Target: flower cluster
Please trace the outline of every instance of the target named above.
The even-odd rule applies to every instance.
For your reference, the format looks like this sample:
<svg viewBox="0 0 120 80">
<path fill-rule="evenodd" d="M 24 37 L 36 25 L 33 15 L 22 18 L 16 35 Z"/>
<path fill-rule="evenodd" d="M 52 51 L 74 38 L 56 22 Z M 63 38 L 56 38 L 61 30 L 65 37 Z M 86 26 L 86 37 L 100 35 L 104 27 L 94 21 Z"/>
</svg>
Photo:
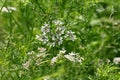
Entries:
<svg viewBox="0 0 120 80">
<path fill-rule="evenodd" d="M 60 53 L 56 55 L 58 56 L 53 57 L 51 61 L 51 65 L 53 65 L 59 60 L 63 58 L 65 58 L 72 62 L 74 62 L 83 63 L 81 62 L 85 59 L 84 58 L 79 56 L 78 53 L 73 52 L 66 54 L 65 55 L 66 51 L 67 50 L 63 49 L 58 52 Z"/>
<path fill-rule="evenodd" d="M 54 47 L 58 45 L 61 45 L 62 44 L 64 40 L 70 40 L 74 41 L 76 38 L 75 32 L 74 32 L 70 30 L 66 30 L 65 26 L 63 26 L 63 22 L 59 20 L 55 20 L 55 22 L 54 20 L 51 27 L 50 24 L 45 23 L 42 27 L 41 25 L 41 33 L 43 34 L 39 35 L 36 35 L 36 39 L 40 41 L 44 44 L 50 45 Z M 56 27 L 53 29 L 51 28 Z"/>
<path fill-rule="evenodd" d="M 77 54 L 78 53 L 72 52 L 63 56 L 65 57 L 65 58 L 73 62 L 77 62 L 81 63 L 83 61 L 81 60 L 85 60 Z"/>
<path fill-rule="evenodd" d="M 30 66 L 34 64 L 35 65 L 37 66 L 41 64 L 43 60 L 46 56 L 45 52 L 46 54 L 46 48 L 41 47 L 39 48 L 38 49 L 39 53 L 36 53 L 33 51 L 27 53 L 28 57 L 28 61 L 27 59 L 26 62 L 22 64 L 23 68 L 27 70 L 28 70 Z M 32 63 L 33 62 L 35 63 Z"/>
</svg>

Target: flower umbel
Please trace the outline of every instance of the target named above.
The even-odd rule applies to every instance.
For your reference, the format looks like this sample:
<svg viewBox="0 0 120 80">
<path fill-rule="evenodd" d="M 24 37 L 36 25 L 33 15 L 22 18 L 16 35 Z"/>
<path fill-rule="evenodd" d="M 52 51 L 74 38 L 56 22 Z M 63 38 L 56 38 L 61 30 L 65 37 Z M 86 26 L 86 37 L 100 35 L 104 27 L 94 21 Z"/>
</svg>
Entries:
<svg viewBox="0 0 120 80">
<path fill-rule="evenodd" d="M 42 26 L 41 27 L 41 35 L 36 35 L 36 39 L 40 41 L 44 44 L 55 47 L 55 46 L 59 46 L 66 40 L 70 40 L 74 41 L 76 39 L 76 35 L 73 34 L 76 32 L 70 31 L 72 30 L 68 31 L 66 29 L 64 25 L 63 27 L 63 22 L 59 20 L 55 20 L 57 21 L 53 21 L 53 24 L 55 27 L 53 30 L 51 25 L 50 27 L 50 25 L 46 23 Z"/>
<path fill-rule="evenodd" d="M 65 57 L 65 58 L 73 62 L 77 62 L 81 63 L 83 59 L 83 58 L 78 55 L 76 54 L 78 53 L 72 52 L 63 56 Z"/>
</svg>

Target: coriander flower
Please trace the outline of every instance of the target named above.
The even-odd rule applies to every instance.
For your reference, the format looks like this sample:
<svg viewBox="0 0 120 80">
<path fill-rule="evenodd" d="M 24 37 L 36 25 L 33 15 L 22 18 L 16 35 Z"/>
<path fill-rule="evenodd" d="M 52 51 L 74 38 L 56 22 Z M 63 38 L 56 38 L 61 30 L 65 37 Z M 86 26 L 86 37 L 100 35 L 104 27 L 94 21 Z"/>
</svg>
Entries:
<svg viewBox="0 0 120 80">
<path fill-rule="evenodd" d="M 65 58 L 71 61 L 75 62 L 75 57 L 69 54 L 68 55 L 64 55 Z"/>
<path fill-rule="evenodd" d="M 68 39 L 69 40 L 75 41 L 74 40 L 76 39 L 76 35 L 74 35 L 75 32 L 70 31 L 72 30 L 68 31 L 66 30 L 65 26 L 62 26 L 63 22 L 59 21 L 61 20 L 58 20 L 54 21 L 55 26 L 54 24 L 55 28 L 56 29 L 49 29 L 52 27 L 50 25 L 46 23 L 42 26 L 41 25 L 41 30 L 42 34 L 40 35 L 36 35 L 36 39 L 40 41 L 44 44 L 55 47 L 56 46 L 58 45 L 59 47 L 63 42 L 63 41 Z"/>
<path fill-rule="evenodd" d="M 64 55 L 66 51 L 63 47 L 62 50 L 59 51 L 59 55 L 58 53 L 57 56 L 59 59 L 63 57 L 63 53 Z"/>
<path fill-rule="evenodd" d="M 72 52 L 63 56 L 65 57 L 65 58 L 73 62 L 77 62 L 81 63 L 83 61 L 81 60 L 85 60 L 81 57 L 79 56 L 74 52 Z"/>
<path fill-rule="evenodd" d="M 59 54 L 65 54 L 66 51 L 63 47 L 63 49 L 59 51 Z"/>
<path fill-rule="evenodd" d="M 16 11 L 16 8 L 14 7 L 3 7 L 1 11 L 3 12 L 7 12 L 7 13 L 12 11 Z"/>
<path fill-rule="evenodd" d="M 23 71 L 19 71 L 19 77 L 22 77 L 23 73 L 24 75 Z"/>
<path fill-rule="evenodd" d="M 61 37 L 58 38 L 54 37 L 52 39 L 53 41 L 52 46 L 54 46 L 58 44 L 59 45 L 61 45 L 63 41 L 63 38 Z"/>
<path fill-rule="evenodd" d="M 57 38 L 58 44 L 59 45 L 61 45 L 63 41 L 63 38 L 61 36 L 58 40 Z"/>
<path fill-rule="evenodd" d="M 23 65 L 22 63 L 23 67 L 23 68 L 28 70 L 28 69 L 30 65 L 30 61 L 25 62 Z"/>
<path fill-rule="evenodd" d="M 49 40 L 47 36 L 41 36 L 43 35 L 39 36 L 41 35 L 36 35 L 36 39 L 42 42 L 44 43 L 42 44 L 46 44 Z"/>
<path fill-rule="evenodd" d="M 39 52 L 41 53 L 46 51 L 46 48 L 40 47 L 41 48 L 38 47 Z"/>
<path fill-rule="evenodd" d="M 49 24 L 45 23 L 41 28 L 41 30 L 43 34 L 44 35 L 49 32 L 50 32 L 50 28 Z"/>
<path fill-rule="evenodd" d="M 57 27 L 55 31 L 57 35 L 63 35 L 65 31 L 65 27 Z"/>
<path fill-rule="evenodd" d="M 39 59 L 40 58 L 41 59 L 45 57 L 46 56 L 45 53 L 40 53 L 36 55 L 36 58 Z"/>
<path fill-rule="evenodd" d="M 85 21 L 85 19 L 83 15 L 81 15 L 77 18 L 80 19 L 81 21 Z"/>
<path fill-rule="evenodd" d="M 76 32 L 74 32 L 70 30 L 69 32 L 68 30 L 65 36 L 65 38 L 68 38 L 73 41 L 76 39 L 76 35 L 73 34 Z"/>
<path fill-rule="evenodd" d="M 51 61 L 51 65 L 54 65 L 57 61 L 58 57 L 53 57 Z"/>
<path fill-rule="evenodd" d="M 34 53 L 34 51 L 29 52 L 26 54 L 30 55 L 33 55 Z"/>
<path fill-rule="evenodd" d="M 115 64 L 119 64 L 120 62 L 120 57 L 115 57 L 113 60 L 113 61 Z"/>
<path fill-rule="evenodd" d="M 46 44 L 49 40 L 47 36 L 42 36 L 41 42 L 42 40 L 43 44 Z"/>
<path fill-rule="evenodd" d="M 55 20 L 52 22 L 56 25 L 63 25 L 63 22 L 60 20 Z"/>
</svg>

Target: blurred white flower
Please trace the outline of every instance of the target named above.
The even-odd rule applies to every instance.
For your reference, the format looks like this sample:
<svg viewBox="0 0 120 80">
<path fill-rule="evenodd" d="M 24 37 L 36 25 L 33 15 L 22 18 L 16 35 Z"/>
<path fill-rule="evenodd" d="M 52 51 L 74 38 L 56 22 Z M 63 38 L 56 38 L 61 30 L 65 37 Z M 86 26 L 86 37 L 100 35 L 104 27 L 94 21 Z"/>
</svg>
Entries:
<svg viewBox="0 0 120 80">
<path fill-rule="evenodd" d="M 43 60 L 47 55 L 48 54 L 46 54 L 42 52 L 43 53 L 40 53 L 36 54 L 35 60 L 36 62 L 35 63 L 37 66 L 40 65 Z"/>
<path fill-rule="evenodd" d="M 113 61 L 115 64 L 119 64 L 120 62 L 120 57 L 115 57 L 113 60 Z"/>
<path fill-rule="evenodd" d="M 66 51 L 63 47 L 63 49 L 59 51 L 59 54 L 65 54 Z"/>
<path fill-rule="evenodd" d="M 46 36 L 42 36 L 41 42 L 42 41 L 45 45 L 49 40 L 47 36 Z"/>
<path fill-rule="evenodd" d="M 22 63 L 23 67 L 23 68 L 28 70 L 28 69 L 30 65 L 30 61 L 25 62 L 23 65 Z"/>
<path fill-rule="evenodd" d="M 54 42 L 50 44 L 52 47 L 55 47 L 56 43 Z"/>
<path fill-rule="evenodd" d="M 75 59 L 75 57 L 69 54 L 63 56 L 65 57 L 65 58 L 71 61 L 76 62 Z"/>
<path fill-rule="evenodd" d="M 19 77 L 22 77 L 23 73 L 24 75 L 23 71 L 19 71 Z"/>
<path fill-rule="evenodd" d="M 54 65 L 57 61 L 58 57 L 56 56 L 57 57 L 53 57 L 51 61 L 51 65 Z"/>
<path fill-rule="evenodd" d="M 36 58 L 35 62 L 36 61 L 35 63 L 37 66 L 41 64 L 43 60 L 46 56 L 47 55 L 43 53 L 42 54 L 38 54 L 37 53 Z"/>
<path fill-rule="evenodd" d="M 44 43 L 42 44 L 46 44 L 49 40 L 47 36 L 41 36 L 43 35 L 39 36 L 41 35 L 36 35 L 36 39 L 42 42 Z"/>
<path fill-rule="evenodd" d="M 81 15 L 77 18 L 80 19 L 81 21 L 85 21 L 85 19 L 83 15 Z"/>
<path fill-rule="evenodd" d="M 61 45 L 63 41 L 63 37 L 59 36 L 61 37 L 57 37 L 53 36 L 52 39 L 53 42 L 52 43 L 53 48 L 55 45 Z"/>
<path fill-rule="evenodd" d="M 44 43 L 42 44 L 47 44 L 45 43 L 49 42 L 49 40 L 47 36 L 41 36 L 41 39 L 40 40 Z"/>
<path fill-rule="evenodd" d="M 51 76 L 45 76 L 43 80 L 51 80 L 50 77 Z"/>
<path fill-rule="evenodd" d="M 63 26 L 61 27 L 57 27 L 55 31 L 57 35 L 61 35 L 64 34 L 65 30 L 65 27 Z"/>
<path fill-rule="evenodd" d="M 41 39 L 40 35 L 36 35 L 36 40 L 41 40 Z"/>
<path fill-rule="evenodd" d="M 32 52 L 28 52 L 27 54 L 30 55 L 34 54 L 34 51 L 30 51 Z"/>
<path fill-rule="evenodd" d="M 7 12 L 7 13 L 12 11 L 16 11 L 16 8 L 14 7 L 3 7 L 1 11 L 3 12 Z"/>
<path fill-rule="evenodd" d="M 39 66 L 40 65 L 42 60 L 41 61 L 40 59 L 36 61 L 35 64 L 35 65 Z"/>
<path fill-rule="evenodd" d="M 85 60 L 83 58 L 77 55 L 77 53 L 73 52 L 70 53 L 63 56 L 65 57 L 65 58 L 73 62 L 77 62 L 81 63 L 83 61 L 81 60 Z"/>
<path fill-rule="evenodd" d="M 42 26 L 41 25 L 41 30 L 42 34 L 40 35 L 36 35 L 36 39 L 40 41 L 44 44 L 48 45 L 49 46 L 55 47 L 56 46 L 60 46 L 63 42 L 63 41 L 68 39 L 69 40 L 75 41 L 74 40 L 76 39 L 76 35 L 73 34 L 76 32 L 70 31 L 72 30 L 68 31 L 66 30 L 65 26 L 61 25 L 63 24 L 63 22 L 59 20 L 56 20 L 52 22 L 55 24 L 55 29 L 51 29 L 51 26 L 50 25 L 46 23 Z"/>
<path fill-rule="evenodd" d="M 74 52 L 70 52 L 69 55 L 75 56 L 77 54 Z"/>
<path fill-rule="evenodd" d="M 74 32 L 70 30 L 69 32 L 68 30 L 65 36 L 65 38 L 70 38 L 70 40 L 74 41 L 76 39 L 76 35 L 73 34 L 76 32 Z"/>
<path fill-rule="evenodd" d="M 45 53 L 40 53 L 36 55 L 37 59 L 42 59 L 46 56 Z"/>
<path fill-rule="evenodd" d="M 100 7 L 95 10 L 99 13 L 100 13 L 104 11 L 104 8 L 102 7 Z"/>
<path fill-rule="evenodd" d="M 106 59 L 106 61 L 104 62 L 110 63 L 111 62 L 110 59 Z"/>
<path fill-rule="evenodd" d="M 56 40 L 55 35 L 52 36 L 52 37 L 53 42 L 54 41 Z"/>
<path fill-rule="evenodd" d="M 59 54 L 57 54 L 57 58 L 59 59 L 63 57 L 63 56 L 66 52 L 66 51 L 63 47 L 62 50 L 59 50 Z"/>
<path fill-rule="evenodd" d="M 64 23 L 60 20 L 55 20 L 52 22 L 56 25 L 62 25 Z"/>
<path fill-rule="evenodd" d="M 41 53 L 46 51 L 46 48 L 40 47 L 41 48 L 38 47 L 39 52 L 41 52 Z"/>
<path fill-rule="evenodd" d="M 56 41 L 58 41 L 58 45 L 61 45 L 63 41 L 63 38 L 61 37 Z"/>
<path fill-rule="evenodd" d="M 41 30 L 43 35 L 46 35 L 49 31 L 50 33 L 50 28 L 49 24 L 45 23 L 42 27 L 41 25 Z"/>
</svg>

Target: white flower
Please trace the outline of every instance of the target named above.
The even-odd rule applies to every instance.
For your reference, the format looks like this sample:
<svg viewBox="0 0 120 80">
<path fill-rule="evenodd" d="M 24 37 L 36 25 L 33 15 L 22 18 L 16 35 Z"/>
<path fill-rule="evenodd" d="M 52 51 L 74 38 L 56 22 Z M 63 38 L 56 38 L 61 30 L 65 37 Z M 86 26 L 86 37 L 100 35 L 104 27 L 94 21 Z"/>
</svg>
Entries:
<svg viewBox="0 0 120 80">
<path fill-rule="evenodd" d="M 40 55 L 40 53 L 36 55 L 37 59 L 41 59 L 45 57 L 46 56 L 45 53 L 41 53 Z"/>
<path fill-rule="evenodd" d="M 34 54 L 34 51 L 30 51 L 32 52 L 28 52 L 27 54 L 30 55 Z"/>
<path fill-rule="evenodd" d="M 66 51 L 63 47 L 63 49 L 59 51 L 59 54 L 65 54 Z"/>
<path fill-rule="evenodd" d="M 43 80 L 50 80 L 50 76 L 45 76 Z"/>
<path fill-rule="evenodd" d="M 12 11 L 16 11 L 16 8 L 14 7 L 3 7 L 1 11 L 3 12 L 7 12 L 7 13 Z"/>
<path fill-rule="evenodd" d="M 30 61 L 25 62 L 23 65 L 22 63 L 23 67 L 23 68 L 28 69 L 30 65 Z"/>
<path fill-rule="evenodd" d="M 56 40 L 55 36 L 52 36 L 52 40 L 55 41 Z"/>
<path fill-rule="evenodd" d="M 41 39 L 40 35 L 36 35 L 36 40 L 41 40 Z"/>
<path fill-rule="evenodd" d="M 54 20 L 56 21 L 53 21 L 55 25 L 54 24 L 55 27 L 56 28 L 51 30 L 50 28 L 52 27 L 50 25 L 46 23 L 42 26 L 41 25 L 41 30 L 42 34 L 40 35 L 36 35 L 36 39 L 42 42 L 44 42 L 42 43 L 53 47 L 54 47 L 58 45 L 59 46 L 64 42 L 62 41 L 67 40 L 64 38 L 68 38 L 66 39 L 74 41 L 76 39 L 76 35 L 73 34 L 76 32 L 71 31 L 71 30 L 66 32 L 66 30 L 65 26 L 61 25 L 63 24 L 63 22 L 59 20 Z"/>
<path fill-rule="evenodd" d="M 58 57 L 53 57 L 51 61 L 51 65 L 54 65 L 57 61 Z"/>
<path fill-rule="evenodd" d="M 39 52 L 41 52 L 41 53 L 46 51 L 46 48 L 40 47 L 41 48 L 38 47 Z"/>
<path fill-rule="evenodd" d="M 21 71 L 19 71 L 19 77 L 23 77 L 22 76 L 24 73 Z"/>
<path fill-rule="evenodd" d="M 76 39 L 76 35 L 73 34 L 76 32 L 74 32 L 70 30 L 69 32 L 68 30 L 65 36 L 65 38 L 70 38 L 70 40 L 74 41 Z"/>
<path fill-rule="evenodd" d="M 77 54 L 74 52 L 70 52 L 69 55 L 75 56 Z"/>
<path fill-rule="evenodd" d="M 46 36 L 46 33 L 50 32 L 50 28 L 49 24 L 45 23 L 42 27 L 41 25 L 41 30 L 44 36 L 45 34 Z"/>
<path fill-rule="evenodd" d="M 77 62 L 81 63 L 83 61 L 81 60 L 85 60 L 81 57 L 79 56 L 74 52 L 72 52 L 63 56 L 65 57 L 65 58 L 73 62 Z"/>
<path fill-rule="evenodd" d="M 36 39 L 42 42 L 44 43 L 42 44 L 46 44 L 49 40 L 47 36 L 41 36 L 43 35 L 39 36 L 41 35 L 36 35 Z"/>
<path fill-rule="evenodd" d="M 47 36 L 46 36 L 42 36 L 41 42 L 42 41 L 45 45 L 49 40 Z"/>
<path fill-rule="evenodd" d="M 62 25 L 64 23 L 60 20 L 55 20 L 52 22 L 56 25 Z"/>
<path fill-rule="evenodd" d="M 42 60 L 40 59 L 38 59 L 35 63 L 35 65 L 39 66 L 40 65 Z"/>
<path fill-rule="evenodd" d="M 54 41 L 51 45 L 51 46 L 55 47 L 55 43 Z"/>
<path fill-rule="evenodd" d="M 81 21 L 85 21 L 85 19 L 83 15 L 81 15 L 78 17 Z"/>
<path fill-rule="evenodd" d="M 64 34 L 65 30 L 65 27 L 57 27 L 55 31 L 57 35 L 61 35 Z"/>
<path fill-rule="evenodd" d="M 63 47 L 62 50 L 59 51 L 59 55 L 58 53 L 57 56 L 59 59 L 63 57 L 63 53 L 64 55 L 66 51 Z"/>
<path fill-rule="evenodd" d="M 53 48 L 55 45 L 61 45 L 63 41 L 63 38 L 61 37 L 57 37 L 53 36 L 52 39 L 53 42 L 52 43 Z"/>
<path fill-rule="evenodd" d="M 115 64 L 119 64 L 120 62 L 120 57 L 115 57 L 113 60 L 113 61 Z"/>
<path fill-rule="evenodd" d="M 58 40 L 58 45 L 61 45 L 63 41 L 63 38 L 61 36 Z"/>
<path fill-rule="evenodd" d="M 69 55 L 64 55 L 65 58 L 71 61 L 75 62 L 75 57 L 72 57 L 74 56 L 67 54 Z"/>
</svg>

